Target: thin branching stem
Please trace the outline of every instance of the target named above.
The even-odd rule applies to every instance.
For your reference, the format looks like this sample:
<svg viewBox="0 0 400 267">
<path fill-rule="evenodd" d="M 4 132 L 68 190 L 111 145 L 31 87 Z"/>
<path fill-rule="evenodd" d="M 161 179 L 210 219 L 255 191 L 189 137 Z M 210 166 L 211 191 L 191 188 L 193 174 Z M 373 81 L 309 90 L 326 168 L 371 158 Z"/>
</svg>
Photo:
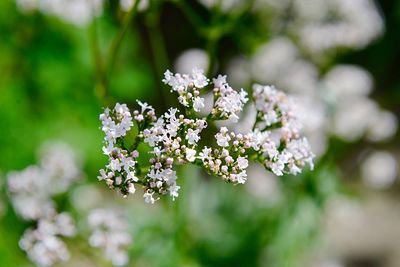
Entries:
<svg viewBox="0 0 400 267">
<path fill-rule="evenodd" d="M 107 58 L 107 69 L 108 75 L 110 75 L 112 71 L 114 64 L 119 52 L 122 41 L 128 30 L 131 22 L 132 20 L 135 16 L 138 10 L 138 7 L 140 3 L 140 0 L 136 0 L 134 4 L 126 15 L 123 22 L 122 26 L 112 41 Z"/>
<path fill-rule="evenodd" d="M 97 29 L 97 25 L 96 21 L 93 21 L 89 29 L 89 39 L 92 52 L 92 55 L 97 75 L 97 80 L 95 88 L 95 95 L 105 103 L 102 104 L 107 104 L 108 92 L 107 76 L 105 71 L 101 53 L 99 45 Z"/>
<path fill-rule="evenodd" d="M 156 13 L 149 14 L 147 18 L 148 34 L 151 51 L 153 59 L 153 63 L 156 75 L 159 81 L 163 75 L 165 70 L 170 66 L 169 61 L 168 55 L 165 44 L 164 39 L 160 27 L 159 13 L 157 9 Z M 162 98 L 164 108 L 168 107 L 172 103 L 174 103 L 174 100 L 171 94 L 168 93 L 168 89 L 166 91 L 161 82 L 157 88 L 158 92 Z"/>
</svg>

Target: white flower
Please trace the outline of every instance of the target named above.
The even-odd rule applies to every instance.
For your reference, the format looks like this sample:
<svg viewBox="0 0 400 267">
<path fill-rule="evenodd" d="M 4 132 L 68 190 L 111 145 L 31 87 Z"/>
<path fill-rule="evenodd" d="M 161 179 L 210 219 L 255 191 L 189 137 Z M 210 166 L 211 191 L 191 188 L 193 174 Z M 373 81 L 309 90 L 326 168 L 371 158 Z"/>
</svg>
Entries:
<svg viewBox="0 0 400 267">
<path fill-rule="evenodd" d="M 236 175 L 237 182 L 240 184 L 244 184 L 246 182 L 247 178 L 247 173 L 244 171 L 241 172 Z"/>
<path fill-rule="evenodd" d="M 231 139 L 231 138 L 227 132 L 228 131 L 226 127 L 222 127 L 220 130 L 220 132 L 215 135 L 216 141 L 217 139 L 217 144 L 222 147 L 226 147 L 229 146 L 229 142 Z"/>
<path fill-rule="evenodd" d="M 243 89 L 242 88 L 239 94 L 241 103 L 242 102 L 243 103 L 248 103 L 246 102 L 250 99 L 247 98 L 248 93 Z"/>
<path fill-rule="evenodd" d="M 119 160 L 118 159 L 114 159 L 110 161 L 109 168 L 114 171 L 120 171 L 121 169 L 121 164 Z"/>
<path fill-rule="evenodd" d="M 193 100 L 193 107 L 196 112 L 199 112 L 205 107 L 204 100 L 205 102 L 204 98 L 200 97 L 194 97 Z"/>
<path fill-rule="evenodd" d="M 283 174 L 283 172 L 285 165 L 283 161 L 278 160 L 278 161 L 272 163 L 270 167 L 271 167 L 272 172 L 278 176 L 282 176 Z"/>
<path fill-rule="evenodd" d="M 240 155 L 237 159 L 237 164 L 240 169 L 242 169 L 242 170 L 247 168 L 248 166 L 248 160 L 244 157 L 240 157 Z"/>
<path fill-rule="evenodd" d="M 226 78 L 227 76 L 226 75 L 222 76 L 223 75 L 218 75 L 218 77 L 213 79 L 213 83 L 215 88 L 221 88 L 225 87 L 226 83 L 227 85 Z"/>
<path fill-rule="evenodd" d="M 179 193 L 178 192 L 180 188 L 180 186 L 174 185 L 172 186 L 170 186 L 168 190 L 169 190 L 170 194 L 170 196 L 171 196 L 174 201 L 175 199 L 175 198 L 179 196 Z"/>
<path fill-rule="evenodd" d="M 361 165 L 361 175 L 364 183 L 368 186 L 375 189 L 384 189 L 388 188 L 395 182 L 398 175 L 399 167 L 398 160 L 391 153 L 384 151 L 377 151 L 367 156 L 367 157 Z"/>
<path fill-rule="evenodd" d="M 207 147 L 206 145 L 202 150 L 199 155 L 200 156 L 199 158 L 204 162 L 205 160 L 209 160 L 213 157 L 211 155 L 212 149 Z"/>
<path fill-rule="evenodd" d="M 143 197 L 146 203 L 150 204 L 154 204 L 155 203 L 155 199 L 153 198 L 153 194 L 155 193 L 151 193 L 147 191 L 147 192 L 144 193 Z"/>
<path fill-rule="evenodd" d="M 135 172 L 134 171 L 130 171 L 128 172 L 127 173 L 127 179 L 137 182 L 138 181 L 138 177 L 135 176 Z"/>
<path fill-rule="evenodd" d="M 136 190 L 136 189 L 133 183 L 129 183 L 128 188 L 128 193 L 130 194 L 134 194 Z M 137 180 L 138 180 L 135 176 L 137 182 Z"/>
<path fill-rule="evenodd" d="M 192 81 L 196 88 L 202 88 L 208 85 L 208 80 L 204 74 L 203 75 L 204 71 L 200 69 L 194 68 L 192 71 Z"/>
<path fill-rule="evenodd" d="M 196 157 L 196 150 L 188 148 L 186 148 L 186 159 L 190 162 L 191 162 L 195 161 Z"/>
<path fill-rule="evenodd" d="M 197 143 L 199 140 L 200 139 L 199 132 L 198 130 L 188 129 L 187 134 L 185 138 L 187 139 L 189 144 L 193 145 Z"/>
</svg>

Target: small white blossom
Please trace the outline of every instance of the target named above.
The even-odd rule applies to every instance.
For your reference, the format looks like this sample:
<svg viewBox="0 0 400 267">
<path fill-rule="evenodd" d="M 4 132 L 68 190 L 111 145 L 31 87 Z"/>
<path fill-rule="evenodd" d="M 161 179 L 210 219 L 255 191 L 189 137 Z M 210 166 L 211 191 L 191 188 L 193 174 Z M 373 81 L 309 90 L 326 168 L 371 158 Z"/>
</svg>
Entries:
<svg viewBox="0 0 400 267">
<path fill-rule="evenodd" d="M 193 100 L 193 107 L 196 112 L 199 112 L 205 107 L 204 100 L 205 102 L 204 98 L 200 97 L 194 97 Z"/>
<path fill-rule="evenodd" d="M 188 148 L 186 150 L 186 159 L 190 162 L 191 162 L 195 161 L 196 157 L 196 150 Z"/>
<path fill-rule="evenodd" d="M 218 145 L 222 147 L 226 147 L 229 146 L 229 142 L 231 139 L 231 137 L 227 133 L 227 129 L 226 127 L 222 127 L 220 130 L 220 132 L 215 135 L 216 140 Z"/>
<path fill-rule="evenodd" d="M 199 140 L 200 139 L 199 132 L 198 130 L 188 129 L 187 136 L 186 134 L 186 139 L 187 139 L 189 144 L 193 145 L 197 143 Z"/>
<path fill-rule="evenodd" d="M 246 182 L 247 178 L 247 173 L 244 171 L 240 172 L 238 175 L 237 173 L 236 179 L 239 184 L 244 184 Z"/>
<path fill-rule="evenodd" d="M 238 157 L 237 162 L 238 167 L 241 169 L 246 169 L 248 166 L 248 160 L 244 157 Z"/>
</svg>

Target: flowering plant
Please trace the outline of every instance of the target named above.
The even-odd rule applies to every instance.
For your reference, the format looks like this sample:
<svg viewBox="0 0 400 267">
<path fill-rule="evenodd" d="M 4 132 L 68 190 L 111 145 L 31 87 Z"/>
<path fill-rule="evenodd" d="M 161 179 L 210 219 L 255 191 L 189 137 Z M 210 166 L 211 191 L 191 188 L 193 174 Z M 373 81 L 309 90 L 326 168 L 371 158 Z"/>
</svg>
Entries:
<svg viewBox="0 0 400 267">
<path fill-rule="evenodd" d="M 239 116 L 249 99 L 246 90 L 236 91 L 226 82 L 226 76 L 219 76 L 210 81 L 200 69 L 193 69 L 190 74 L 174 74 L 168 70 L 165 72 L 163 82 L 171 87 L 171 92 L 177 93 L 179 102 L 183 107 L 183 112 L 173 107 L 158 118 L 152 106 L 138 101 L 140 109 L 131 112 L 126 104 L 117 103 L 113 109 L 106 108 L 100 116 L 102 130 L 105 134 L 103 152 L 110 158 L 105 168 L 100 170 L 99 180 L 104 180 L 109 187 L 118 190 L 124 197 L 136 191 L 135 184 L 143 187 L 145 202 L 153 204 L 162 195 L 170 195 L 174 200 L 178 195 L 177 174 L 173 167 L 177 164 L 191 163 L 202 167 L 210 174 L 221 178 L 228 183 L 243 184 L 247 179 L 247 168 L 250 161 L 261 163 L 266 169 L 279 176 L 286 174 L 298 174 L 307 163 L 312 170 L 314 156 L 306 138 L 300 135 L 301 126 L 297 119 L 291 99 L 271 86 L 254 85 L 251 99 L 257 111 L 252 129 L 245 133 L 237 133 L 221 126 L 214 136 L 215 140 L 208 146 L 200 146 L 201 135 L 208 126 L 222 120 L 238 122 Z M 142 143 L 147 144 L 151 149 L 151 156 L 148 166 L 140 166 L 138 146 Z M 213 93 L 212 109 L 207 115 L 203 116 L 206 106 L 204 93 L 206 86 L 211 86 Z M 132 137 L 131 131 L 137 132 Z"/>
</svg>

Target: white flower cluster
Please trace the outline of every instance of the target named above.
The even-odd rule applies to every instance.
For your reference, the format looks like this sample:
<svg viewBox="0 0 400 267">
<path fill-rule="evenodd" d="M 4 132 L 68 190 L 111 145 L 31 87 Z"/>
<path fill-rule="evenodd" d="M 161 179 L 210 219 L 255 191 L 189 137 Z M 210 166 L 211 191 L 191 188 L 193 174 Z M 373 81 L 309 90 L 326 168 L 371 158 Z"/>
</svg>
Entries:
<svg viewBox="0 0 400 267">
<path fill-rule="evenodd" d="M 128 230 L 128 224 L 124 216 L 114 209 L 95 209 L 88 215 L 88 224 L 92 231 L 92 233 L 89 239 L 89 244 L 94 247 L 103 249 L 105 258 L 111 261 L 114 266 L 122 266 L 128 263 L 129 257 L 126 248 L 131 244 L 132 240 Z"/>
<path fill-rule="evenodd" d="M 66 192 L 73 182 L 74 182 L 82 176 L 77 158 L 72 149 L 65 144 L 61 143 L 49 143 L 40 150 L 41 159 L 39 165 L 32 165 L 19 172 L 15 171 L 11 172 L 7 175 L 8 183 L 8 190 L 10 194 L 12 204 L 16 213 L 26 220 L 35 221 L 38 226 L 34 229 L 27 229 L 20 241 L 20 247 L 27 252 L 29 258 L 39 266 L 50 266 L 59 261 L 64 261 L 68 259 L 69 254 L 65 244 L 60 237 L 64 236 L 66 237 L 74 235 L 74 224 L 71 217 L 68 213 L 58 213 L 52 197 L 60 193 Z"/>
<path fill-rule="evenodd" d="M 171 86 L 171 90 L 177 92 L 179 96 L 178 99 L 181 104 L 187 108 L 192 107 L 194 111 L 198 112 L 204 108 L 204 98 L 200 97 L 200 89 L 201 89 L 208 85 L 209 81 L 205 76 L 202 70 L 194 68 L 191 74 L 174 74 L 167 70 L 164 76 L 163 82 Z"/>
<path fill-rule="evenodd" d="M 277 91 L 273 86 L 262 86 L 257 84 L 253 86 L 253 96 L 257 112 L 257 117 L 255 126 L 262 132 L 257 133 L 256 143 L 257 151 L 259 148 L 259 156 L 266 167 L 279 176 L 288 173 L 295 175 L 302 172 L 301 170 L 307 162 L 313 170 L 313 161 L 314 155 L 311 151 L 310 147 L 306 138 L 300 136 L 300 125 L 294 113 L 293 107 L 294 105 L 283 92 Z"/>
<path fill-rule="evenodd" d="M 75 235 L 75 226 L 72 219 L 68 213 L 62 213 L 58 214 L 54 214 L 46 218 L 40 218 L 36 229 L 29 229 L 25 231 L 19 242 L 20 248 L 27 252 L 29 258 L 39 266 L 52 266 L 58 262 L 68 260 L 70 256 L 69 252 L 61 237 L 69 237 Z"/>
<path fill-rule="evenodd" d="M 237 135 L 233 132 L 229 132 L 226 127 L 222 127 L 219 132 L 214 136 L 219 147 L 214 149 L 206 147 L 203 148 L 200 154 L 200 158 L 202 161 L 204 167 L 212 174 L 220 177 L 224 180 L 236 184 L 244 184 L 247 179 L 247 175 L 246 170 L 249 164 L 248 163 L 247 155 L 245 155 L 246 149 L 251 148 L 251 134 L 246 135 L 238 134 Z"/>
<path fill-rule="evenodd" d="M 279 1 L 271 0 L 257 0 L 254 5 L 252 11 L 259 16 L 261 20 L 266 22 L 266 26 L 270 29 L 272 33 L 279 33 L 283 30 L 286 35 L 293 36 L 307 53 L 319 57 L 323 57 L 327 56 L 338 49 L 348 48 L 355 49 L 363 48 L 382 34 L 384 30 L 384 21 L 379 11 L 379 8 L 373 0 L 283 0 Z M 290 20 L 287 16 L 289 9 L 291 14 Z M 265 19 L 267 15 L 269 19 Z"/>
<path fill-rule="evenodd" d="M 269 86 L 255 85 L 253 97 L 257 111 L 257 116 L 253 129 L 245 134 L 231 132 L 224 126 L 215 135 L 216 147 L 199 146 L 201 135 L 210 123 L 221 120 L 237 121 L 248 99 L 247 94 L 243 89 L 239 92 L 230 87 L 226 80 L 226 76 L 219 75 L 211 84 L 214 95 L 214 102 L 211 112 L 203 118 L 199 118 L 199 112 L 204 106 L 201 89 L 209 85 L 209 80 L 200 69 L 193 69 L 191 74 L 174 74 L 169 71 L 165 72 L 164 82 L 171 87 L 171 92 L 176 92 L 180 103 L 185 107 L 185 114 L 180 114 L 178 108 L 171 108 L 157 119 L 153 108 L 144 103 L 138 102 L 142 109 L 133 113 L 133 119 L 126 105 L 117 104 L 113 110 L 106 109 L 100 116 L 105 137 L 104 153 L 109 156 L 109 162 L 105 170 L 101 170 L 99 180 L 105 180 L 110 188 L 117 188 L 125 195 L 135 192 L 134 183 L 143 185 L 145 202 L 153 204 L 160 196 L 169 194 L 175 200 L 181 187 L 176 184 L 177 176 L 172 165 L 190 163 L 201 166 L 212 175 L 220 177 L 224 180 L 236 184 L 244 184 L 247 179 L 247 168 L 250 160 L 262 163 L 269 170 L 280 176 L 285 173 L 298 174 L 307 163 L 313 168 L 313 155 L 306 139 L 300 136 L 300 126 L 292 109 L 292 104 L 284 94 Z M 149 161 L 149 166 L 141 167 L 138 162 L 139 153 L 136 149 L 140 142 L 146 143 L 151 149 L 152 156 Z M 127 133 L 132 128 L 137 128 L 136 138 Z M 129 148 L 125 144 L 132 144 Z"/>
<path fill-rule="evenodd" d="M 104 0 L 16 0 L 17 8 L 23 12 L 31 12 L 37 10 L 44 14 L 49 15 L 55 16 L 69 23 L 74 24 L 78 26 L 84 26 L 90 23 L 94 17 L 101 15 L 103 8 Z"/>
<path fill-rule="evenodd" d="M 156 121 L 152 127 L 143 131 L 144 140 L 149 146 L 153 147 L 153 152 L 154 156 L 150 160 L 150 170 L 145 179 L 147 189 L 144 197 L 146 202 L 150 203 L 154 203 L 153 193 L 157 193 L 163 195 L 168 193 L 174 200 L 178 195 L 179 186 L 176 183 L 176 172 L 172 169 L 175 158 L 178 163 L 194 162 L 196 158 L 196 150 L 197 144 L 200 139 L 200 134 L 207 125 L 206 121 L 202 119 L 190 119 L 186 118 L 181 114 L 177 116 L 177 112 L 180 112 L 175 108 L 170 108 L 167 112 Z"/>
<path fill-rule="evenodd" d="M 373 0 L 354 0 L 350 1 L 344 0 L 313 0 L 311 6 L 309 1 L 297 0 L 293 2 L 296 13 L 296 21 L 298 29 L 295 30 L 298 35 L 303 46 L 313 52 L 324 52 L 325 50 L 343 47 L 354 48 L 362 48 L 382 34 L 384 27 L 384 23 Z M 334 13 L 335 19 L 331 18 Z"/>
<path fill-rule="evenodd" d="M 255 54 L 249 58 L 240 57 L 231 63 L 228 72 L 235 80 L 236 84 L 243 86 L 253 81 L 265 84 L 272 84 L 296 97 L 296 114 L 303 126 L 302 133 L 308 138 L 314 153 L 320 156 L 326 152 L 329 138 L 335 136 L 348 142 L 354 142 L 364 137 L 373 142 L 385 142 L 394 136 L 398 128 L 398 122 L 395 115 L 387 110 L 383 109 L 372 99 L 368 96 L 373 89 L 373 81 L 370 73 L 359 66 L 344 64 L 334 65 L 323 73 L 319 69 L 313 62 L 309 61 L 296 44 L 287 37 L 280 36 L 271 39 L 268 43 L 264 44 L 257 49 Z M 253 126 L 245 125 L 252 121 L 246 119 L 237 124 L 237 128 Z M 247 110 L 250 117 L 253 110 Z"/>
<path fill-rule="evenodd" d="M 133 113 L 133 117 L 126 105 L 117 103 L 112 111 L 106 108 L 100 116 L 100 120 L 102 121 L 102 130 L 105 134 L 103 151 L 109 158 L 109 163 L 107 164 L 105 169 L 100 170 L 99 180 L 105 180 L 107 184 L 110 188 L 118 188 L 123 195 L 132 194 L 135 192 L 134 182 L 138 181 L 136 174 L 136 159 L 139 155 L 134 146 L 130 153 L 125 146 L 123 138 L 131 128 L 133 124 L 134 119 L 139 129 L 146 127 L 148 124 L 156 119 L 154 109 L 146 104 L 139 101 L 138 102 L 141 107 L 141 111 L 135 110 Z"/>
<path fill-rule="evenodd" d="M 239 118 L 238 114 L 243 110 L 244 105 L 248 100 L 247 96 L 247 92 L 242 89 L 240 92 L 235 91 L 226 81 L 226 75 L 224 76 L 219 75 L 216 79 L 213 79 L 214 89 L 214 97 L 216 100 L 213 109 L 211 113 L 214 119 L 221 120 L 230 119 L 233 121 L 237 122 Z"/>
<path fill-rule="evenodd" d="M 37 220 L 55 212 L 55 205 L 51 197 L 60 193 L 66 192 L 72 184 L 79 179 L 82 175 L 80 171 L 81 167 L 75 154 L 71 148 L 63 143 L 55 142 L 46 144 L 40 150 L 40 164 L 29 166 L 21 171 L 13 171 L 7 174 L 8 186 L 13 206 L 16 212 L 25 220 Z"/>
</svg>

